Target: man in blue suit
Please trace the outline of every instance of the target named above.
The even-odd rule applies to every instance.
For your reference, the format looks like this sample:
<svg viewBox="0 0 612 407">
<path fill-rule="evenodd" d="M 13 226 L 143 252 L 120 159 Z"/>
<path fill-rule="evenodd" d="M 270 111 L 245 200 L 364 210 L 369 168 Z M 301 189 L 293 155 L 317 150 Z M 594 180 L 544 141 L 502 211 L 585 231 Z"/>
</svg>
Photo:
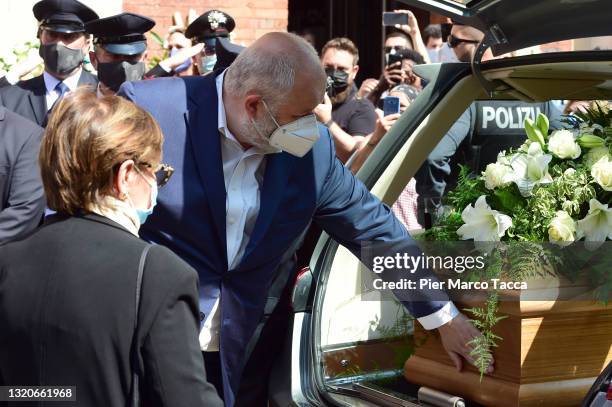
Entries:
<svg viewBox="0 0 612 407">
<path fill-rule="evenodd" d="M 315 50 L 301 38 L 288 33 L 269 33 L 244 51 L 226 71 L 204 77 L 164 79 L 125 83 L 119 92 L 149 111 L 158 121 L 165 136 L 163 159 L 176 169 L 173 181 L 160 191 L 155 212 L 141 229 L 143 237 L 168 247 L 198 270 L 200 281 L 200 304 L 204 322 L 200 340 L 210 381 L 217 374 L 216 386 L 228 405 L 233 406 L 248 355 L 246 350 L 263 314 L 269 289 L 276 276 L 290 271 L 298 240 L 311 221 L 318 223 L 324 230 L 360 258 L 363 244 L 380 241 L 399 245 L 405 252 L 421 253 L 401 224 L 383 204 L 336 159 L 332 140 L 327 129 L 317 123 L 312 111 L 323 98 L 327 79 Z M 446 349 L 460 369 L 461 357 L 469 358 L 465 344 L 479 333 L 450 301 L 422 301 L 403 303 L 426 329 L 439 329 Z M 427 274 L 422 269 L 415 277 Z"/>
</svg>

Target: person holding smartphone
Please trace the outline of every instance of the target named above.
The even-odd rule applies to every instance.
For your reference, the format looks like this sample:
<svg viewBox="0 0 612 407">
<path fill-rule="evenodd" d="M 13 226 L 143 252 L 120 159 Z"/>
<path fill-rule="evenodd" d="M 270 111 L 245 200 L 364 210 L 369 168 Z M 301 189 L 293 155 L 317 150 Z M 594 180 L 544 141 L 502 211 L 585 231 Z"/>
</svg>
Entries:
<svg viewBox="0 0 612 407">
<path fill-rule="evenodd" d="M 384 97 L 391 88 L 400 85 L 409 85 L 421 91 L 423 87 L 423 82 L 421 78 L 414 74 L 413 69 L 415 65 L 423 64 L 425 62 L 421 55 L 413 50 L 406 49 L 393 53 L 387 56 L 387 65 L 383 74 L 375 87 L 366 97 L 377 107 L 380 99 Z"/>
<path fill-rule="evenodd" d="M 360 141 L 366 136 L 374 131 L 375 125 L 377 119 L 374 106 L 369 100 L 357 97 L 357 88 L 354 82 L 359 69 L 359 55 L 358 50 L 354 43 L 347 38 L 336 38 L 329 41 L 323 48 L 321 55 L 321 62 L 327 76 L 328 86 L 324 101 L 315 108 L 314 112 L 320 122 L 326 125 L 333 135 L 337 156 L 344 164 L 351 157 Z"/>
<path fill-rule="evenodd" d="M 393 61 L 392 55 L 398 55 L 405 51 L 411 50 L 421 56 L 417 59 L 424 61 L 418 63 L 430 63 L 428 50 L 423 41 L 416 17 L 410 10 L 395 10 L 392 12 L 387 12 L 383 13 L 383 25 L 389 27 L 394 27 L 396 30 L 387 34 L 384 45 L 385 67 L 383 74 L 380 79 L 370 78 L 363 81 L 358 93 L 359 97 L 368 97 L 376 90 L 380 91 L 375 98 L 369 98 L 376 105 L 378 99 L 383 92 L 401 83 L 406 83 L 398 79 L 401 75 L 399 64 L 389 63 L 390 57 L 392 62 L 398 62 L 398 60 Z"/>
<path fill-rule="evenodd" d="M 401 114 L 407 109 L 414 99 L 418 96 L 419 90 L 409 85 L 399 85 L 392 89 L 387 97 L 383 99 L 376 110 L 378 118 L 376 122 L 375 130 L 365 138 L 358 146 L 353 160 L 350 165 L 350 169 L 354 174 L 358 171 L 380 141 L 399 118 Z"/>
</svg>

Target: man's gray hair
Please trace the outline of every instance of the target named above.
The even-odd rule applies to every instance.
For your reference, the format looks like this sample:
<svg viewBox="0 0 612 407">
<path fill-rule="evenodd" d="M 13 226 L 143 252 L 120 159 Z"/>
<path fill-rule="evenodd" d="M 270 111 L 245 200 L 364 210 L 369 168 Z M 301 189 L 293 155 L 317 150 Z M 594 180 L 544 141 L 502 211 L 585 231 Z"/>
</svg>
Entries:
<svg viewBox="0 0 612 407">
<path fill-rule="evenodd" d="M 319 65 L 319 58 L 315 49 L 306 41 L 297 35 L 286 33 L 282 33 L 295 43 L 296 47 L 292 52 L 283 52 L 279 49 L 272 50 L 262 47 L 250 47 L 242 51 L 225 73 L 224 86 L 226 91 L 236 97 L 243 97 L 250 93 L 260 94 L 272 110 L 276 110 L 293 88 L 297 70 L 303 69 L 309 58 Z"/>
</svg>

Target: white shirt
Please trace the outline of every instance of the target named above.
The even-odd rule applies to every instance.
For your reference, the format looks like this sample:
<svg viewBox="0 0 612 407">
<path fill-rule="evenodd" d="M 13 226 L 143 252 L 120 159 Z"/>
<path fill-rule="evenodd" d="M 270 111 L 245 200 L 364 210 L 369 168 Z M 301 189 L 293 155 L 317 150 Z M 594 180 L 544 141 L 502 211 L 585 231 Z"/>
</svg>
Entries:
<svg viewBox="0 0 612 407">
<path fill-rule="evenodd" d="M 45 71 L 44 70 L 43 74 L 46 90 L 46 102 L 47 110 L 50 110 L 59 97 L 59 92 L 55 89 L 60 80 L 54 77 Z M 77 89 L 82 70 L 80 67 L 76 72 L 64 80 L 64 84 L 68 87 L 69 91 L 73 91 Z"/>
<path fill-rule="evenodd" d="M 236 139 L 227 127 L 226 116 L 223 101 L 223 93 L 222 89 L 224 72 L 216 78 L 218 101 L 218 127 L 221 139 L 221 152 L 226 194 L 226 238 L 228 265 L 228 271 L 236 268 L 242 259 L 254 227 L 260 207 L 260 195 L 266 163 L 265 155 L 276 151 L 267 151 L 254 147 L 245 150 Z M 218 298 L 206 319 L 200 335 L 200 346 L 203 351 L 219 351 L 220 308 Z"/>
<path fill-rule="evenodd" d="M 253 230 L 260 207 L 260 195 L 266 163 L 265 155 L 275 151 L 266 151 L 253 147 L 246 150 L 242 147 L 227 127 L 226 115 L 223 100 L 223 84 L 224 72 L 216 78 L 216 86 L 218 97 L 218 128 L 221 140 L 221 151 L 226 193 L 226 242 L 227 248 L 228 270 L 234 269 L 241 261 Z M 210 312 L 207 316 L 199 336 L 201 350 L 210 352 L 219 351 L 220 315 L 220 296 L 214 304 Z M 453 319 L 459 313 L 453 303 L 449 302 L 443 308 L 432 314 L 418 319 L 425 329 L 434 329 Z"/>
</svg>

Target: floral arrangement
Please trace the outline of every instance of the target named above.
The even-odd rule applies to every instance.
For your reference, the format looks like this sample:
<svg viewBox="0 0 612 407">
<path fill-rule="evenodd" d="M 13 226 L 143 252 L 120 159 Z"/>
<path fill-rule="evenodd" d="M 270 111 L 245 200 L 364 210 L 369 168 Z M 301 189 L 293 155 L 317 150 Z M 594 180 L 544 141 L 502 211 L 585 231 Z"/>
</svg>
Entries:
<svg viewBox="0 0 612 407">
<path fill-rule="evenodd" d="M 597 298 L 607 302 L 612 289 L 612 269 L 609 255 L 601 256 L 595 252 L 606 240 L 612 240 L 612 112 L 607 102 L 597 101 L 585 110 L 565 118 L 566 128 L 549 133 L 549 121 L 545 115 L 539 114 L 535 121 L 527 119 L 524 124 L 527 139 L 517 150 L 500 152 L 495 163 L 488 164 L 483 174 L 473 176 L 466 167 L 462 168 L 457 187 L 449 193 L 446 202 L 450 208 L 422 238 L 429 241 L 446 241 L 473 240 L 476 250 L 488 250 L 490 261 L 486 270 L 461 277 L 470 280 L 495 277 L 514 281 L 554 274 L 562 274 L 575 279 L 582 268 L 570 266 L 581 254 L 586 260 L 582 265 L 588 264 L 590 282 Z M 483 336 L 474 340 L 472 354 L 482 375 L 489 363 L 491 351 L 501 338 L 492 333 L 493 326 L 504 317 L 497 316 L 497 293 L 492 291 L 484 307 L 464 310 L 474 315 L 474 324 L 482 330 Z M 588 250 L 566 250 L 571 244 L 584 246 Z M 491 245 L 496 245 L 496 251 L 491 251 Z M 604 256 L 607 260 L 599 261 Z"/>
<path fill-rule="evenodd" d="M 428 234 L 428 240 L 472 240 L 476 242 L 509 241 L 551 242 L 563 247 L 581 239 L 596 243 L 612 239 L 612 113 L 606 102 L 594 102 L 590 109 L 567 118 L 566 122 L 574 127 L 554 131 L 548 136 L 549 122 L 545 115 L 539 114 L 535 122 L 528 119 L 524 122 L 528 138 L 522 146 L 515 151 L 501 152 L 495 163 L 489 164 L 480 176 L 471 177 L 463 170 L 457 189 L 449 193 L 448 202 L 452 208 Z"/>
</svg>

